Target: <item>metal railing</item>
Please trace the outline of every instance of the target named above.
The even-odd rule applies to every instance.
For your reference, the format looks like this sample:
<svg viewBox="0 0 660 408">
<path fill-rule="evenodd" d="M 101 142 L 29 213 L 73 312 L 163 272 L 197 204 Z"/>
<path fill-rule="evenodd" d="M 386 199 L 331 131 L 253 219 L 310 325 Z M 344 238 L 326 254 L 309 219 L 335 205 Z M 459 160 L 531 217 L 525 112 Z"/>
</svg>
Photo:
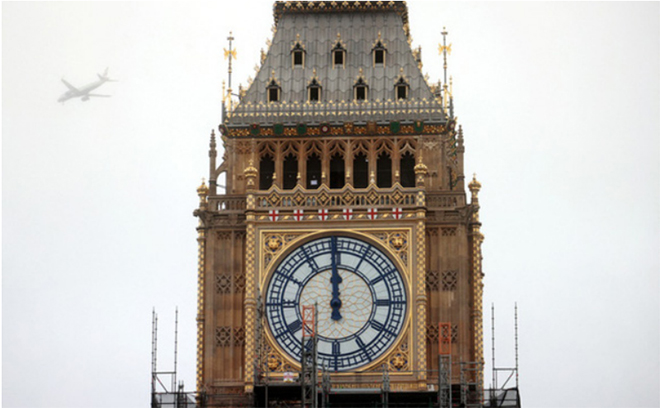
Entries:
<svg viewBox="0 0 660 408">
<path fill-rule="evenodd" d="M 255 210 L 264 210 L 278 208 L 339 209 L 348 207 L 365 209 L 370 207 L 387 206 L 396 206 L 404 208 L 417 207 L 418 188 L 405 188 L 397 185 L 391 188 L 378 188 L 374 186 L 364 189 L 355 189 L 350 186 L 337 190 L 323 186 L 315 190 L 304 189 L 299 186 L 291 190 L 282 190 L 276 187 L 255 192 Z M 452 210 L 466 206 L 466 195 L 461 192 L 425 193 L 426 209 L 437 209 Z M 242 213 L 247 209 L 246 200 L 246 195 L 220 195 L 209 197 L 209 210 L 225 213 Z"/>
<path fill-rule="evenodd" d="M 427 120 L 431 121 L 444 118 L 444 111 L 441 103 L 436 100 L 418 99 L 402 100 L 397 100 L 305 102 L 274 102 L 266 103 L 262 102 L 256 103 L 247 102 L 238 104 L 234 110 L 228 114 L 227 124 L 238 124 L 242 122 L 248 122 L 252 123 L 257 120 L 264 124 L 273 123 L 296 123 L 301 121 L 328 122 L 342 122 L 353 119 L 357 116 L 366 120 L 370 118 L 386 121 L 396 120 L 402 118 L 409 120 Z"/>
</svg>

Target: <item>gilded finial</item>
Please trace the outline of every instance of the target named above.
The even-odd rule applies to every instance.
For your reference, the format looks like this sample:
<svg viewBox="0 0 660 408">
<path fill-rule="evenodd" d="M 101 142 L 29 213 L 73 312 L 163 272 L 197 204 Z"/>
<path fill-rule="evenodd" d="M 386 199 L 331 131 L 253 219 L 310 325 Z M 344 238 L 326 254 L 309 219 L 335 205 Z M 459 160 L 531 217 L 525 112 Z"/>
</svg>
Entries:
<svg viewBox="0 0 660 408">
<path fill-rule="evenodd" d="M 423 162 L 422 155 L 421 150 L 418 161 L 414 168 L 415 173 L 419 175 L 424 175 L 424 176 L 428 174 L 428 168 Z"/>
<path fill-rule="evenodd" d="M 254 160 L 250 159 L 248 165 L 248 167 L 244 169 L 244 175 L 247 181 L 247 189 L 251 189 L 255 187 L 255 182 L 258 174 L 258 170 L 254 167 L 253 161 Z"/>
<path fill-rule="evenodd" d="M 202 178 L 202 183 L 197 189 L 197 193 L 200 199 L 200 208 L 205 207 L 207 202 L 207 198 L 209 191 L 204 178 Z"/>
<path fill-rule="evenodd" d="M 439 44 L 439 52 L 443 57 L 444 62 L 443 66 L 444 72 L 444 89 L 445 93 L 443 103 L 443 107 L 446 113 L 447 112 L 448 102 L 448 97 L 447 76 L 447 55 L 451 53 L 451 44 L 447 45 L 446 38 L 447 34 L 446 27 L 443 27 L 443 30 L 441 34 L 443 36 L 443 40 L 442 44 Z"/>
<path fill-rule="evenodd" d="M 481 188 L 481 184 L 477 181 L 476 176 L 476 172 L 475 174 L 474 172 L 472 181 L 468 184 L 468 187 L 473 194 L 473 196 L 476 196 L 476 194 Z"/>
</svg>

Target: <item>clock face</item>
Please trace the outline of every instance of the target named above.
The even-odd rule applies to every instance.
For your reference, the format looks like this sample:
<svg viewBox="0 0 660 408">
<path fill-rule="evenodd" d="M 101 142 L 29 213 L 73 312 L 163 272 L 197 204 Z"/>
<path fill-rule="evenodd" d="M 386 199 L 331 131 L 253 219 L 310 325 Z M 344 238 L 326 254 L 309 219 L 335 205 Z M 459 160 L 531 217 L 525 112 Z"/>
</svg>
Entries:
<svg viewBox="0 0 660 408">
<path fill-rule="evenodd" d="M 381 357 L 393 344 L 403 328 L 407 307 L 407 299 L 403 278 L 394 263 L 378 248 L 362 240 L 344 236 L 330 236 L 316 239 L 299 246 L 282 260 L 272 274 L 266 290 L 265 309 L 268 326 L 275 340 L 294 360 L 300 361 L 302 332 L 302 306 L 317 305 L 318 365 L 334 371 L 345 371 L 359 368 Z"/>
</svg>

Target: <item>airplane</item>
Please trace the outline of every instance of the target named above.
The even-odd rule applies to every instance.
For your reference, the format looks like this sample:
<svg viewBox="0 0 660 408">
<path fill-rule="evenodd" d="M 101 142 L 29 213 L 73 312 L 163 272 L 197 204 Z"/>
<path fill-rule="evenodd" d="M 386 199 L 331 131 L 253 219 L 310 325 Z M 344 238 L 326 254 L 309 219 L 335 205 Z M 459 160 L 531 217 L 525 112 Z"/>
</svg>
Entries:
<svg viewBox="0 0 660 408">
<path fill-rule="evenodd" d="M 58 102 L 64 103 L 65 101 L 73 98 L 80 97 L 82 101 L 88 101 L 92 97 L 110 97 L 110 95 L 104 95 L 89 93 L 93 90 L 104 84 L 106 82 L 117 82 L 108 78 L 108 69 L 107 67 L 103 75 L 97 74 L 99 80 L 79 88 L 75 87 L 63 79 L 61 80 L 69 90 L 61 96 L 58 100 Z"/>
</svg>

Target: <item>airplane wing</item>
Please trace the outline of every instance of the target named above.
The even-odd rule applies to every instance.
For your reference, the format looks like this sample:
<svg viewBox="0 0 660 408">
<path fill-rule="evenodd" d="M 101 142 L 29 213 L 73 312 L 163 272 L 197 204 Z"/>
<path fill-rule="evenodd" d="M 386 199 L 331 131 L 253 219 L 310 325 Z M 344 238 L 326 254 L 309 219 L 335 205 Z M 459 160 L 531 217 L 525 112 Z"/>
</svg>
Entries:
<svg viewBox="0 0 660 408">
<path fill-rule="evenodd" d="M 87 94 L 87 96 L 92 97 L 111 97 L 111 95 L 105 95 L 97 94 L 93 94 L 89 93 L 91 94 Z"/>
<path fill-rule="evenodd" d="M 79 92 L 79 90 L 75 87 L 63 79 L 61 79 L 64 84 L 66 85 L 69 90 L 75 92 Z"/>
</svg>

